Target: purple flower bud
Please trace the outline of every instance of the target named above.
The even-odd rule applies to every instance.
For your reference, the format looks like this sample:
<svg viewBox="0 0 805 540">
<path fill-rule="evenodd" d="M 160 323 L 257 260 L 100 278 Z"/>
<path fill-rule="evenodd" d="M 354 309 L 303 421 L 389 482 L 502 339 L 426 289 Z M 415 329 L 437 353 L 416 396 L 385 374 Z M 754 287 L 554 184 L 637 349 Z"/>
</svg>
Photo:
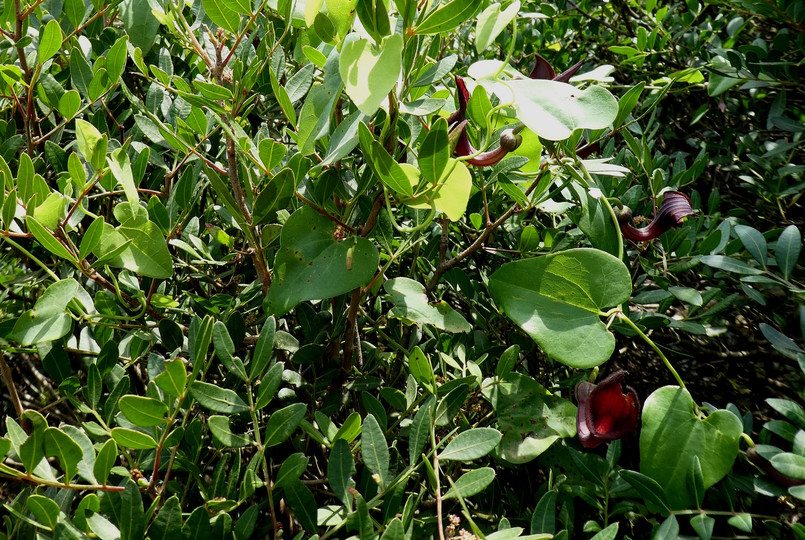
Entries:
<svg viewBox="0 0 805 540">
<path fill-rule="evenodd" d="M 621 382 L 628 372 L 621 370 L 614 373 L 596 385 L 585 381 L 580 382 L 576 387 L 575 392 L 578 403 L 577 422 L 577 431 L 580 442 L 586 448 L 594 448 L 606 441 L 612 441 L 623 437 L 632 432 L 636 427 L 640 410 L 640 402 L 636 393 L 631 387 L 626 387 L 626 394 L 623 393 Z"/>
<path fill-rule="evenodd" d="M 535 65 L 529 76 L 532 79 L 552 80 L 567 83 L 572 76 L 579 70 L 583 62 L 584 61 L 580 61 L 565 71 L 558 75 L 556 75 L 552 66 L 542 57 L 538 54 L 535 54 Z"/>
<path fill-rule="evenodd" d="M 680 192 L 671 191 L 664 194 L 663 200 L 659 211 L 651 222 L 645 227 L 639 229 L 629 224 L 630 212 L 623 215 L 620 225 L 622 234 L 626 238 L 636 242 L 641 241 L 648 241 L 658 237 L 669 229 L 681 226 L 685 218 L 695 214 L 688 196 Z"/>
</svg>

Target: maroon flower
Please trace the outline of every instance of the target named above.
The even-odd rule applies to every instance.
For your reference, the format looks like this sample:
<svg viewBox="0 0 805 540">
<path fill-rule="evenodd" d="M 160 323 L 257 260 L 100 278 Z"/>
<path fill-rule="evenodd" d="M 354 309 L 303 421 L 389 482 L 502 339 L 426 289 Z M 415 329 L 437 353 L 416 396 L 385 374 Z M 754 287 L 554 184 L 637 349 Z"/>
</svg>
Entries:
<svg viewBox="0 0 805 540">
<path fill-rule="evenodd" d="M 633 431 L 637 424 L 640 408 L 640 403 L 636 393 L 631 387 L 626 387 L 627 394 L 623 393 L 621 382 L 626 375 L 626 371 L 621 370 L 614 373 L 596 385 L 586 381 L 579 382 L 575 390 L 578 403 L 577 422 L 577 431 L 580 442 L 586 448 L 594 448 L 604 442 L 619 439 Z"/>
<path fill-rule="evenodd" d="M 682 225 L 685 218 L 695 214 L 688 196 L 680 192 L 671 191 L 664 194 L 663 201 L 659 211 L 649 225 L 640 229 L 636 228 L 629 223 L 631 219 L 631 211 L 626 207 L 619 217 L 621 232 L 625 238 L 635 241 L 647 241 L 658 237 L 669 229 Z"/>
<path fill-rule="evenodd" d="M 466 108 L 470 96 L 462 77 L 455 76 L 458 101 L 458 109 L 447 120 L 451 139 L 455 140 L 455 156 L 470 156 L 476 154 L 477 150 L 473 147 L 466 132 Z M 493 165 L 497 163 L 510 152 L 516 150 L 522 142 L 522 137 L 511 130 L 504 130 L 500 137 L 500 145 L 495 149 L 480 153 L 467 160 L 469 164 L 481 167 Z"/>
<path fill-rule="evenodd" d="M 542 57 L 538 54 L 535 54 L 535 65 L 529 76 L 532 79 L 552 80 L 567 83 L 572 76 L 577 72 L 584 61 L 579 61 L 568 69 L 557 76 L 552 66 Z"/>
</svg>

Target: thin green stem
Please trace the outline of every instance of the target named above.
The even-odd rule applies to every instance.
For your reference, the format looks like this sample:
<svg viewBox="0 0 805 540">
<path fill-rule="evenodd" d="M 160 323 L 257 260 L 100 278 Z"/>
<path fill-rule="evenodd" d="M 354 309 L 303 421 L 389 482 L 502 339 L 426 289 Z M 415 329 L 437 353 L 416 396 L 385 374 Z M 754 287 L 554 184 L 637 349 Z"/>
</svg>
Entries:
<svg viewBox="0 0 805 540">
<path fill-rule="evenodd" d="M 16 242 L 10 238 L 6 236 L 0 236 L 4 240 L 37 264 L 41 268 L 55 281 L 60 281 L 60 278 L 44 264 L 41 260 L 36 257 L 26 249 Z"/>
<path fill-rule="evenodd" d="M 622 311 L 616 314 L 619 320 L 627 324 L 659 355 L 665 365 L 672 374 L 680 387 L 684 389 L 686 387 L 680 376 L 669 360 L 654 342 L 626 315 Z"/>
</svg>

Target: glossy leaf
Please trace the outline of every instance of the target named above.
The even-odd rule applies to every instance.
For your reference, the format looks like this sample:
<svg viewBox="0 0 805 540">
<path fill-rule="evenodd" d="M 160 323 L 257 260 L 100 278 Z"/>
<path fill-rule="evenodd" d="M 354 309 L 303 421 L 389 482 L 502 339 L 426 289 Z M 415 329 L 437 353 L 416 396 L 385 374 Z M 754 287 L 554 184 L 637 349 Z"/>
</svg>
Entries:
<svg viewBox="0 0 805 540">
<path fill-rule="evenodd" d="M 598 317 L 601 310 L 624 303 L 631 295 L 631 279 L 628 269 L 616 257 L 597 250 L 585 249 L 572 249 L 564 252 L 531 259 L 525 259 L 505 264 L 489 278 L 489 289 L 493 298 L 503 311 L 540 345 L 546 354 L 571 367 L 586 368 L 601 364 L 611 356 L 615 346 L 615 339 Z"/>
<path fill-rule="evenodd" d="M 304 403 L 294 403 L 271 414 L 266 426 L 263 445 L 267 448 L 280 444 L 290 437 L 306 414 L 306 407 Z"/>
<path fill-rule="evenodd" d="M 249 407 L 235 392 L 227 388 L 222 388 L 216 385 L 199 381 L 194 381 L 190 387 L 190 394 L 202 406 L 214 412 L 230 414 L 235 414 L 248 411 Z"/>
<path fill-rule="evenodd" d="M 213 415 L 208 418 L 208 426 L 214 439 L 223 446 L 229 448 L 241 448 L 249 445 L 253 443 L 248 436 L 238 435 L 232 432 L 230 426 L 230 418 L 226 416 Z"/>
<path fill-rule="evenodd" d="M 368 282 L 376 271 L 379 258 L 376 248 L 366 238 L 350 237 L 338 242 L 334 237 L 335 224 L 311 208 L 306 206 L 294 212 L 281 231 L 280 248 L 274 263 L 274 280 L 265 301 L 266 311 L 276 316 L 282 315 L 297 304 L 306 300 L 330 298 L 347 292 Z"/>
<path fill-rule="evenodd" d="M 592 85 L 582 90 L 569 84 L 550 80 L 521 79 L 507 82 L 514 92 L 514 97 L 517 108 L 517 118 L 531 130 L 542 138 L 553 141 L 560 141 L 569 138 L 576 129 L 603 129 L 611 125 L 618 115 L 618 103 L 612 94 L 601 86 Z"/>
<path fill-rule="evenodd" d="M 525 375 L 511 372 L 504 377 L 485 380 L 482 386 L 484 396 L 489 400 L 496 412 L 500 429 L 503 435 L 499 450 L 500 457 L 512 463 L 525 463 L 539 456 L 560 438 L 572 437 L 576 435 L 576 408 L 571 402 L 551 394 L 535 380 Z"/>
<path fill-rule="evenodd" d="M 465 498 L 478 494 L 494 481 L 495 475 L 495 470 L 489 467 L 479 467 L 481 468 L 471 470 L 465 473 L 455 481 L 450 489 L 443 497 L 443 499 L 458 498 L 458 497 Z"/>
<path fill-rule="evenodd" d="M 436 303 L 429 302 L 425 292 L 425 287 L 419 282 L 403 277 L 398 277 L 385 282 L 384 288 L 389 295 L 391 302 L 394 306 L 391 310 L 391 314 L 409 324 L 430 324 L 441 330 L 453 333 L 462 332 L 470 332 L 472 328 L 468 322 L 462 316 L 443 301 Z"/>
<path fill-rule="evenodd" d="M 502 434 L 497 430 L 493 428 L 473 428 L 462 432 L 452 439 L 439 455 L 440 460 L 470 461 L 484 456 L 493 450 L 501 440 Z"/>
<path fill-rule="evenodd" d="M 167 420 L 166 416 L 168 412 L 167 406 L 162 402 L 152 398 L 134 395 L 125 395 L 119 399 L 118 406 L 121 412 L 135 425 L 141 427 L 150 427 L 164 424 Z"/>
<path fill-rule="evenodd" d="M 346 92 L 361 112 L 366 115 L 373 115 L 396 84 L 402 65 L 403 38 L 398 34 L 384 38 L 377 52 L 370 44 L 368 40 L 347 36 L 341 49 L 339 64 L 340 75 L 344 83 Z"/>
<path fill-rule="evenodd" d="M 59 428 L 50 427 L 44 430 L 44 450 L 45 456 L 57 458 L 64 473 L 64 482 L 69 483 L 78 471 L 78 464 L 83 458 L 83 452 L 80 446 L 66 433 Z"/>
<path fill-rule="evenodd" d="M 154 438 L 147 434 L 142 432 L 126 428 L 117 427 L 112 429 L 111 435 L 113 440 L 121 447 L 137 450 L 145 450 L 152 449 L 157 447 L 157 443 Z"/>
<path fill-rule="evenodd" d="M 640 442 L 640 471 L 654 480 L 663 488 L 671 509 L 687 508 L 695 502 L 687 486 L 687 473 L 691 469 L 694 456 L 698 456 L 701 466 L 704 490 L 708 488 L 729 472 L 738 453 L 738 442 L 743 429 L 741 421 L 733 414 L 725 410 L 718 410 L 703 419 L 688 391 L 674 386 L 667 386 L 654 391 L 645 402 L 643 408 Z M 709 448 L 708 453 L 702 453 L 700 448 Z"/>
<path fill-rule="evenodd" d="M 382 429 L 373 415 L 369 413 L 364 420 L 361 438 L 361 452 L 364 463 L 369 470 L 373 473 L 373 477 L 376 483 L 382 488 L 388 485 L 389 479 L 389 451 L 388 444 Z"/>
<path fill-rule="evenodd" d="M 414 32 L 420 35 L 430 35 L 445 32 L 452 30 L 473 16 L 482 5 L 474 0 L 452 0 L 440 5 L 437 9 L 429 13 L 422 22 L 415 27 Z"/>
</svg>

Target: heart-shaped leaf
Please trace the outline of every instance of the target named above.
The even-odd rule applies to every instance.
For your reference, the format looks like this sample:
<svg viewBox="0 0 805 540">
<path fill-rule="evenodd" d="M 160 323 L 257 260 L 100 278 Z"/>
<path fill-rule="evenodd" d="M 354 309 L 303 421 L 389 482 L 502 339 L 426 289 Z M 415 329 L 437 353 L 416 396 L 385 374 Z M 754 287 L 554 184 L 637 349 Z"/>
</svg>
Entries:
<svg viewBox="0 0 805 540">
<path fill-rule="evenodd" d="M 347 37 L 341 51 L 339 65 L 339 70 L 348 95 L 363 114 L 373 115 L 397 82 L 402 64 L 403 39 L 401 35 L 395 34 L 384 39 L 380 46 L 379 51 L 375 51 L 368 40 Z"/>
<path fill-rule="evenodd" d="M 484 397 L 489 400 L 496 412 L 499 426 L 503 436 L 499 449 L 500 457 L 511 463 L 524 463 L 532 460 L 544 452 L 559 438 L 576 436 L 576 407 L 570 402 L 551 394 L 535 380 L 528 376 L 510 371 L 505 377 L 485 380 L 482 385 Z"/>
<path fill-rule="evenodd" d="M 600 365 L 610 357 L 615 348 L 615 339 L 598 317 L 603 308 L 619 305 L 629 299 L 631 292 L 631 281 L 629 271 L 618 258 L 602 251 L 591 249 L 572 249 L 567 251 L 531 259 L 525 259 L 505 264 L 489 278 L 489 289 L 497 305 L 529 335 L 539 344 L 546 354 L 569 366 L 582 369 Z"/>
<path fill-rule="evenodd" d="M 618 113 L 618 103 L 614 96 L 603 87 L 594 85 L 582 90 L 570 84 L 549 80 L 520 79 L 507 82 L 514 92 L 518 119 L 536 134 L 547 140 L 559 141 L 569 138 L 576 129 L 603 129 L 613 123 Z"/>
<path fill-rule="evenodd" d="M 379 254 L 369 240 L 359 237 L 352 237 L 339 241 L 334 238 L 335 224 L 311 208 L 303 207 L 294 213 L 284 225 L 280 239 L 280 249 L 276 257 L 274 267 L 274 278 L 265 301 L 265 308 L 269 314 L 282 315 L 300 302 L 307 300 L 331 298 L 368 283 L 377 269 Z"/>
<path fill-rule="evenodd" d="M 388 292 L 394 305 L 391 314 L 405 321 L 417 324 L 430 324 L 442 330 L 453 333 L 462 332 L 470 332 L 472 328 L 462 315 L 450 307 L 446 302 L 442 301 L 435 304 L 430 303 L 425 293 L 425 287 L 418 282 L 404 277 L 399 277 L 386 281 L 383 288 Z"/>
<path fill-rule="evenodd" d="M 662 485 L 671 509 L 684 509 L 694 504 L 694 496 L 688 489 L 687 476 L 693 465 L 694 456 L 699 459 L 705 489 L 716 483 L 730 471 L 738 452 L 738 445 L 742 430 L 742 423 L 734 414 L 726 410 L 718 410 L 705 417 L 699 411 L 689 392 L 676 386 L 667 386 L 654 391 L 644 403 L 642 418 L 642 430 L 640 438 L 640 471 Z"/>
</svg>

